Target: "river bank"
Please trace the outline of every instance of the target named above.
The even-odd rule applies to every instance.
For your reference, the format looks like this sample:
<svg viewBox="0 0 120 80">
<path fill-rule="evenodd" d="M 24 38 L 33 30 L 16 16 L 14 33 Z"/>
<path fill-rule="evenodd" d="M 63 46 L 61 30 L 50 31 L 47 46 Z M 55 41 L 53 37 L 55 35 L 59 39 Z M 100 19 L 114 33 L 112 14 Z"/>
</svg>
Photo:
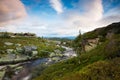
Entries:
<svg viewBox="0 0 120 80">
<path fill-rule="evenodd" d="M 77 56 L 73 50 L 72 48 L 68 48 L 68 47 L 63 46 L 61 47 L 65 48 L 65 51 L 61 54 L 63 54 L 63 57 L 57 57 L 49 58 L 45 58 L 37 59 L 37 58 L 33 60 L 29 61 L 29 63 L 26 63 L 20 67 L 23 67 L 19 70 L 15 70 L 15 73 L 17 74 L 13 75 L 12 76 L 11 80 L 31 80 L 31 77 L 32 79 L 35 75 L 36 77 L 36 75 L 35 71 L 39 69 L 41 72 L 39 73 L 42 73 L 42 70 L 46 68 L 50 65 L 60 61 L 66 60 L 73 57 Z M 4 76 L 4 78 L 7 77 L 8 76 Z M 4 80 L 6 79 L 4 79 L 2 79 Z"/>
</svg>

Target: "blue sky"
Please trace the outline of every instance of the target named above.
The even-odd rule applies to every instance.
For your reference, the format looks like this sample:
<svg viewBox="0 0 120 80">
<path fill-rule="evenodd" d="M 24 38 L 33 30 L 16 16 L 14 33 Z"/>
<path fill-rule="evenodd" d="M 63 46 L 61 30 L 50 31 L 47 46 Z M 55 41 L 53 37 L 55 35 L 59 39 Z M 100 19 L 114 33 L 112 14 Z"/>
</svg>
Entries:
<svg viewBox="0 0 120 80">
<path fill-rule="evenodd" d="M 35 33 L 39 36 L 57 37 L 72 36 L 77 36 L 80 29 L 83 33 L 92 30 L 96 28 L 105 26 L 114 22 L 119 22 L 120 20 L 120 0 L 11 0 L 11 2 L 8 1 L 10 0 L 2 0 L 0 4 L 0 31 L 19 32 L 30 32 Z"/>
</svg>

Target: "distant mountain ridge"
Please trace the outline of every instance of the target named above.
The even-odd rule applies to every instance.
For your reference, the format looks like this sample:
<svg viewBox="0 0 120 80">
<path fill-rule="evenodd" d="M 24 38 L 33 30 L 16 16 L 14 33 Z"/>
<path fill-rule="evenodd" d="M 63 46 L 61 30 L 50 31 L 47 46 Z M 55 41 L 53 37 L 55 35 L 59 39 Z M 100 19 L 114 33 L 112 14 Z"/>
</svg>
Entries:
<svg viewBox="0 0 120 80">
<path fill-rule="evenodd" d="M 45 37 L 43 38 L 54 40 L 59 40 L 64 39 L 69 40 L 73 40 L 77 37 L 75 36 L 68 36 L 64 37 Z"/>
</svg>

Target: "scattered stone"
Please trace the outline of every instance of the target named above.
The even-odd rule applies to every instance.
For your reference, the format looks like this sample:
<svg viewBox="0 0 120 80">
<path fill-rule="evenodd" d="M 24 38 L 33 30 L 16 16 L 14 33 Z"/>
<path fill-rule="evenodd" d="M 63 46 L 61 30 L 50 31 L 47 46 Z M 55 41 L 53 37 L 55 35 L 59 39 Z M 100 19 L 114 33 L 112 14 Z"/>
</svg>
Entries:
<svg viewBox="0 0 120 80">
<path fill-rule="evenodd" d="M 38 54 L 38 51 L 32 51 L 32 55 L 35 56 Z"/>
<path fill-rule="evenodd" d="M 16 47 L 16 50 L 18 53 L 22 53 L 23 51 L 24 50 L 20 47 Z"/>
<path fill-rule="evenodd" d="M 15 46 L 20 47 L 22 45 L 18 43 L 16 44 L 15 45 Z"/>
<path fill-rule="evenodd" d="M 55 61 L 60 61 L 60 57 L 53 57 L 52 60 Z"/>
<path fill-rule="evenodd" d="M 4 44 L 8 46 L 12 46 L 14 44 L 10 42 L 5 42 Z"/>
<path fill-rule="evenodd" d="M 8 54 L 9 54 L 13 53 L 14 49 L 8 49 L 6 50 Z"/>
<path fill-rule="evenodd" d="M 37 51 L 37 47 L 35 46 L 24 46 L 23 49 L 25 54 L 28 54 L 26 55 L 32 56 L 32 51 Z"/>
<path fill-rule="evenodd" d="M 56 54 L 56 56 L 61 57 L 64 55 L 62 54 L 58 53 L 60 54 Z"/>
<path fill-rule="evenodd" d="M 32 51 L 31 46 L 24 46 L 24 51 L 27 52 Z"/>
<path fill-rule="evenodd" d="M 16 54 L 8 54 L 8 59 L 14 60 L 15 58 L 16 60 Z"/>
<path fill-rule="evenodd" d="M 51 57 L 55 57 L 56 55 L 54 52 L 50 53 L 49 57 L 50 56 Z"/>
<path fill-rule="evenodd" d="M 63 42 L 64 46 L 66 43 L 67 42 Z"/>
<path fill-rule="evenodd" d="M 61 51 L 57 49 L 58 50 L 54 50 L 55 53 L 59 54 L 63 53 Z"/>
<path fill-rule="evenodd" d="M 33 45 L 34 46 L 31 46 L 32 51 L 33 50 L 37 50 L 37 47 Z"/>
</svg>

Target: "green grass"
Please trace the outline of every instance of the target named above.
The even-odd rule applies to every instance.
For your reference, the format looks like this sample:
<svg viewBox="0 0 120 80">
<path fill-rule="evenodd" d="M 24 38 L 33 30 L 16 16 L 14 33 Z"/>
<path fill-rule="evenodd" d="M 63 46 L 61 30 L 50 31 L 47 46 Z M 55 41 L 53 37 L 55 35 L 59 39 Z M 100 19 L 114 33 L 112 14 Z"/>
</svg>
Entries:
<svg viewBox="0 0 120 80">
<path fill-rule="evenodd" d="M 118 77 L 112 77 L 115 79 L 111 79 L 114 80 L 118 80 L 120 75 L 119 71 L 114 71 L 115 70 L 119 70 L 120 66 L 120 65 L 118 66 L 114 64 L 113 65 L 112 59 L 114 62 L 114 58 L 115 60 L 115 62 L 118 60 L 120 60 L 119 56 L 118 56 L 120 48 L 119 42 L 120 40 L 118 36 L 112 40 L 108 40 L 99 45 L 95 48 L 88 52 L 84 53 L 83 53 L 78 57 L 73 58 L 65 61 L 54 64 L 44 70 L 42 74 L 34 79 L 35 80 L 112 80 L 110 79 L 111 77 L 106 75 L 108 75 L 109 72 L 110 76 L 112 73 L 112 75 L 116 75 Z M 108 72 L 104 74 L 105 73 L 101 72 L 100 75 L 94 72 L 96 67 L 97 67 L 99 71 L 104 71 L 104 67 L 106 72 L 107 70 Z M 115 59 L 116 57 L 118 57 L 118 59 Z M 111 68 L 113 68 L 113 70 L 112 70 Z M 90 66 L 90 70 L 89 68 Z M 113 73 L 111 72 L 113 71 Z M 93 71 L 93 75 L 92 73 Z M 111 47 L 108 47 L 109 46 Z M 86 74 L 83 74 L 84 73 Z"/>
<path fill-rule="evenodd" d="M 119 80 L 120 78 L 120 58 L 116 58 L 111 60 L 98 61 L 85 67 L 82 69 L 74 73 L 67 75 L 60 79 L 56 79 L 59 80 Z"/>
<path fill-rule="evenodd" d="M 21 47 L 26 46 L 30 46 L 34 45 L 37 46 L 39 54 L 39 55 L 43 57 L 47 55 L 45 54 L 41 51 L 45 51 L 52 52 L 56 49 L 58 48 L 59 49 L 55 44 L 54 42 L 48 42 L 47 40 L 40 38 L 32 37 L 28 38 L 30 37 L 17 37 L 13 38 L 0 38 L 0 51 L 3 51 L 1 52 L 0 52 L 2 57 L 4 54 L 1 53 L 7 53 L 5 52 L 7 48 L 8 49 L 14 49 L 17 47 L 14 45 L 18 43 L 21 44 Z M 8 42 L 15 43 L 13 45 L 9 46 L 5 46 L 5 44 L 3 43 Z M 46 45 L 47 42 L 49 45 Z"/>
</svg>

